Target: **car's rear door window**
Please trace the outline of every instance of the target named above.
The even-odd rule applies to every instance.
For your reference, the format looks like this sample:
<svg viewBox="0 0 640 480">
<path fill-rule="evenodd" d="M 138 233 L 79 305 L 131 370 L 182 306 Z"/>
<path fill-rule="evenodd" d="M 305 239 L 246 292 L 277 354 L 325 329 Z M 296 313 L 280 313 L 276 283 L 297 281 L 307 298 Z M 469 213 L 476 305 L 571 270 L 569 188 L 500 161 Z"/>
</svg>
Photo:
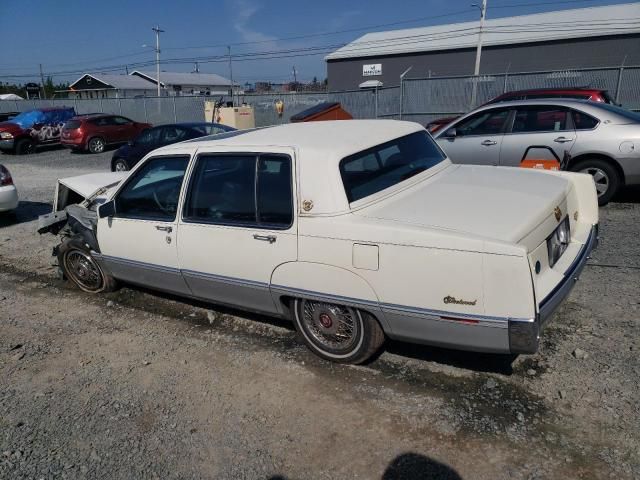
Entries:
<svg viewBox="0 0 640 480">
<path fill-rule="evenodd" d="M 564 131 L 569 129 L 569 111 L 567 108 L 550 106 L 536 106 L 530 106 L 518 107 L 512 129 L 512 133 L 528 133 L 543 132 Z"/>
<path fill-rule="evenodd" d="M 188 156 L 150 158 L 143 166 L 135 172 L 115 198 L 116 217 L 134 219 L 162 221 L 171 221 L 175 219 L 184 174 L 189 160 Z"/>
<path fill-rule="evenodd" d="M 184 211 L 184 220 L 189 222 L 248 227 L 286 229 L 293 223 L 292 167 L 289 156 L 268 154 L 260 155 L 236 155 L 212 154 L 199 157 L 191 179 Z"/>
</svg>

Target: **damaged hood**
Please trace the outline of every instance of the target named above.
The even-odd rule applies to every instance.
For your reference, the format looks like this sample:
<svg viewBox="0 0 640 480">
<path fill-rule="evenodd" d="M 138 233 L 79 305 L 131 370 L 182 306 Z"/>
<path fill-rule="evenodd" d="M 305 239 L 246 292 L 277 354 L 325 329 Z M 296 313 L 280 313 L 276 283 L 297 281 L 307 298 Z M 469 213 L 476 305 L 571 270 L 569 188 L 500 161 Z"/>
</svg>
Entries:
<svg viewBox="0 0 640 480">
<path fill-rule="evenodd" d="M 107 196 L 109 190 L 115 187 L 127 176 L 129 172 L 108 172 L 104 173 L 97 173 L 65 178 L 59 179 L 56 188 L 56 192 L 54 200 L 54 212 L 63 210 L 67 205 L 79 203 L 93 196 L 101 190 L 107 188 L 103 195 Z"/>
</svg>

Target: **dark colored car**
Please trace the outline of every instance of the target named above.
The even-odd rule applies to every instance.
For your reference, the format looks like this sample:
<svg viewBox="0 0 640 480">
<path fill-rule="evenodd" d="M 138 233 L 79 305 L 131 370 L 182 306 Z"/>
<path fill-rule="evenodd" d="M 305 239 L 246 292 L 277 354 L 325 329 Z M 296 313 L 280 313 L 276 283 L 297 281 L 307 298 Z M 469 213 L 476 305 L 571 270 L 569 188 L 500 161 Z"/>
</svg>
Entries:
<svg viewBox="0 0 640 480">
<path fill-rule="evenodd" d="M 211 123 L 182 123 L 178 124 L 171 124 L 158 126 L 147 130 L 140 135 L 134 140 L 116 150 L 113 155 L 111 165 L 111 171 L 125 171 L 129 170 L 141 160 L 146 154 L 155 149 L 163 146 L 209 135 L 213 135 L 236 130 L 236 129 L 223 124 Z"/>
<path fill-rule="evenodd" d="M 60 136 L 64 123 L 75 115 L 75 110 L 71 107 L 53 107 L 26 111 L 19 114 L 5 122 L 0 123 L 0 150 L 11 153 L 24 154 L 33 153 L 38 146 L 52 145 L 60 143 Z"/>
<path fill-rule="evenodd" d="M 536 99 L 548 99 L 557 98 L 587 100 L 602 103 L 615 104 L 614 100 L 611 98 L 606 90 L 591 88 L 576 87 L 572 88 L 549 88 L 525 90 L 513 91 L 505 93 L 493 99 L 482 106 L 509 101 Z M 456 120 L 459 116 L 436 119 L 426 125 L 427 130 L 432 134 L 438 131 L 443 127 Z"/>
<path fill-rule="evenodd" d="M 123 116 L 106 114 L 87 114 L 77 116 L 66 122 L 62 131 L 61 144 L 66 147 L 76 150 L 87 151 L 94 153 L 102 153 L 107 145 L 126 143 L 137 136 L 142 132 L 152 127 L 152 124 L 137 122 Z"/>
</svg>

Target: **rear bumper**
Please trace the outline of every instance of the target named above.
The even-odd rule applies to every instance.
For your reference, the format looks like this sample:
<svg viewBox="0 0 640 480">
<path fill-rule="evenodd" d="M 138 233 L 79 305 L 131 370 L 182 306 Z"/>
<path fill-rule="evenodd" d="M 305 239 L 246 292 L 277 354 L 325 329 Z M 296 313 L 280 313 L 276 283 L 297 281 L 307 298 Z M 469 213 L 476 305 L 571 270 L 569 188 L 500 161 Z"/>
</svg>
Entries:
<svg viewBox="0 0 640 480">
<path fill-rule="evenodd" d="M 511 353 L 535 353 L 538 348 L 540 335 L 545 325 L 550 319 L 553 314 L 569 295 L 580 275 L 591 253 L 598 246 L 598 225 L 594 225 L 587 240 L 574 261 L 564 274 L 564 279 L 540 302 L 539 311 L 535 319 L 525 320 L 509 320 L 509 345 Z"/>
</svg>

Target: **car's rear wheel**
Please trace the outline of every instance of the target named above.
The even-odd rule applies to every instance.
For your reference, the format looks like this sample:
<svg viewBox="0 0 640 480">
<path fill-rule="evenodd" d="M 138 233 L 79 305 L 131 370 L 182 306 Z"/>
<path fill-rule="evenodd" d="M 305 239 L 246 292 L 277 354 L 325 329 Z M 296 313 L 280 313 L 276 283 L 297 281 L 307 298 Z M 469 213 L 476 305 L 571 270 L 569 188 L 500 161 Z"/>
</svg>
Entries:
<svg viewBox="0 0 640 480">
<path fill-rule="evenodd" d="M 91 255 L 90 251 L 84 244 L 82 240 L 75 238 L 71 238 L 64 241 L 60 246 L 58 250 L 58 262 L 65 276 L 80 289 L 86 292 L 93 293 L 97 293 L 114 290 L 117 285 L 116 280 L 105 272 Z"/>
<path fill-rule="evenodd" d="M 598 197 L 598 202 L 600 206 L 605 205 L 609 202 L 618 191 L 622 185 L 622 180 L 619 173 L 613 165 L 607 161 L 596 158 L 581 160 L 571 167 L 572 171 L 590 174 L 594 180 Z"/>
<path fill-rule="evenodd" d="M 35 152 L 35 143 L 30 139 L 22 139 L 17 142 L 15 149 L 16 154 L 20 155 L 31 154 Z"/>
<path fill-rule="evenodd" d="M 105 141 L 103 138 L 99 137 L 94 137 L 89 140 L 88 144 L 88 148 L 89 152 L 94 153 L 101 153 L 104 151 L 105 147 Z"/>
<path fill-rule="evenodd" d="M 119 172 L 126 171 L 130 170 L 130 167 L 127 161 L 123 159 L 119 158 L 114 161 L 113 166 L 113 171 Z"/>
<path fill-rule="evenodd" d="M 375 354 L 384 342 L 384 334 L 376 319 L 369 314 L 353 307 L 304 299 L 294 299 L 294 322 L 297 330 L 310 350 L 324 359 L 339 363 L 359 364 L 365 362 Z"/>
</svg>

